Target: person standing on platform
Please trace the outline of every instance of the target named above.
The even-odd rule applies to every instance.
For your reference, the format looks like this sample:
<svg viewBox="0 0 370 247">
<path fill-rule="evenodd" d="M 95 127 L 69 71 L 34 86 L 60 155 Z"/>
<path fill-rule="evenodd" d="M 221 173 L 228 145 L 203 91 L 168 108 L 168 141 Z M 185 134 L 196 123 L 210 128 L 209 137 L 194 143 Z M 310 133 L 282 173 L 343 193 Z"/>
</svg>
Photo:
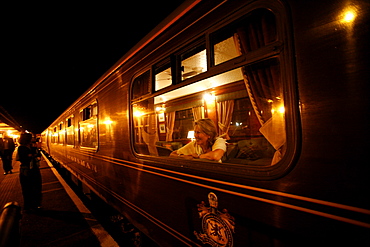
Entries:
<svg viewBox="0 0 370 247">
<path fill-rule="evenodd" d="M 12 171 L 12 156 L 15 149 L 15 145 L 13 139 L 8 136 L 6 132 L 3 134 L 3 138 L 0 138 L 0 153 L 3 165 L 4 175 L 7 175 L 9 172 L 11 175 Z"/>
<path fill-rule="evenodd" d="M 32 210 L 36 210 L 41 208 L 42 195 L 42 180 L 40 171 L 39 166 L 41 155 L 39 151 L 36 146 L 36 142 L 31 133 L 25 133 L 21 135 L 19 141 L 20 145 L 18 148 L 18 159 L 20 162 L 20 181 L 24 202 L 24 210 L 27 211 Z"/>
</svg>

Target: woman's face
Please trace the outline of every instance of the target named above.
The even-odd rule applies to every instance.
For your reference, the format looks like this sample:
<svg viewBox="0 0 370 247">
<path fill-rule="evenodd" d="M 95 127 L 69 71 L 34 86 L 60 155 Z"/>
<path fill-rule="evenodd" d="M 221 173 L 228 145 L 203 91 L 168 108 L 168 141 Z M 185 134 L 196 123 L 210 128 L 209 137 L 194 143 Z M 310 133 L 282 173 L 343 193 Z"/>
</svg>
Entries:
<svg viewBox="0 0 370 247">
<path fill-rule="evenodd" d="M 209 136 L 203 132 L 199 126 L 197 124 L 194 129 L 194 136 L 197 144 L 200 145 L 206 145 L 209 143 L 207 142 L 210 137 L 211 136 Z"/>
</svg>

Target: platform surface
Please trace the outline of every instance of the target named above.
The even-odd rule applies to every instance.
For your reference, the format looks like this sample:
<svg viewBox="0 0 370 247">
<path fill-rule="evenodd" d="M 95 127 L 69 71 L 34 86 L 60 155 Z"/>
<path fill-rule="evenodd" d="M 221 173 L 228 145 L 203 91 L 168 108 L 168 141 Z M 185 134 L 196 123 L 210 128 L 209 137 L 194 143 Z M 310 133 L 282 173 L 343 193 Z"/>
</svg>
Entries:
<svg viewBox="0 0 370 247">
<path fill-rule="evenodd" d="M 87 246 L 91 247 L 98 246 L 111 247 L 118 246 L 114 240 L 104 230 L 79 199 L 74 196 L 70 189 L 52 166 L 52 164 L 43 157 L 40 163 L 40 169 L 42 177 L 42 194 L 43 198 L 41 210 L 34 212 L 24 212 L 22 209 L 22 217 L 20 223 L 21 247 L 36 247 L 51 246 L 55 247 L 64 246 L 72 247 L 77 246 Z M 19 179 L 19 162 L 13 160 L 13 174 L 3 175 L 2 165 L 0 160 L 0 206 L 1 210 L 7 202 L 18 202 L 23 210 L 23 199 Z"/>
</svg>

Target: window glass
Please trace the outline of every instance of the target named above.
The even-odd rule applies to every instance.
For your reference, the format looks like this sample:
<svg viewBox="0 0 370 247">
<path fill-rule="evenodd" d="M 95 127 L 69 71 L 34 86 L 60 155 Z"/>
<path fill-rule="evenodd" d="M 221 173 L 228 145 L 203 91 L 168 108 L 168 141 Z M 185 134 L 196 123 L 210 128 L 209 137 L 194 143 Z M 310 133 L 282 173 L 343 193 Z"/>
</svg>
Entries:
<svg viewBox="0 0 370 247">
<path fill-rule="evenodd" d="M 53 128 L 52 139 L 52 143 L 58 143 L 58 136 L 57 127 L 55 127 Z"/>
<path fill-rule="evenodd" d="M 175 112 L 175 120 L 173 130 L 172 139 L 178 141 L 185 140 L 186 143 L 188 141 L 189 131 L 193 131 L 193 125 L 194 119 L 192 109 L 190 108 L 191 109 L 180 110 Z"/>
<path fill-rule="evenodd" d="M 253 65 L 241 67 L 178 89 L 172 91 L 135 104 L 133 106 L 135 129 L 135 148 L 138 153 L 157 156 L 164 156 L 192 141 L 189 131 L 193 130 L 193 121 L 200 118 L 210 118 L 218 125 L 218 134 L 227 140 L 227 151 L 223 159 L 223 163 L 231 163 L 261 165 L 269 165 L 274 164 L 282 158 L 285 142 L 285 135 L 284 104 L 280 82 L 279 64 L 277 59 L 271 59 Z M 156 109 L 160 109 L 165 115 L 160 117 Z M 204 97 L 211 92 L 214 97 Z M 213 84 L 205 83 L 212 80 Z"/>
<path fill-rule="evenodd" d="M 133 104 L 133 113 L 134 133 L 135 131 L 134 138 L 134 145 L 136 152 L 143 154 L 148 154 L 158 156 L 158 152 L 156 148 L 156 143 L 158 140 L 158 117 L 155 112 L 155 108 L 153 102 L 153 98 L 143 101 Z"/>
<path fill-rule="evenodd" d="M 202 45 L 197 47 L 181 55 L 181 70 L 182 80 L 185 80 L 192 77 L 204 72 L 207 71 L 207 59 L 205 46 L 204 44 Z"/>
<path fill-rule="evenodd" d="M 135 79 L 133 83 L 132 92 L 133 98 L 137 98 L 144 95 L 148 94 L 150 91 L 150 71 L 148 71 L 141 75 L 136 78 Z"/>
<path fill-rule="evenodd" d="M 66 120 L 67 127 L 66 125 L 66 141 L 67 145 L 74 145 L 74 127 L 72 123 L 72 121 L 73 117 L 71 117 Z"/>
<path fill-rule="evenodd" d="M 58 134 L 58 142 L 59 144 L 63 144 L 64 142 L 65 131 L 63 127 L 63 123 L 60 123 L 58 129 L 59 129 Z"/>
<path fill-rule="evenodd" d="M 238 51 L 234 41 L 234 37 L 230 37 L 215 44 L 214 47 L 214 60 L 215 65 L 217 65 L 224 62 L 232 59 L 239 56 L 240 54 Z"/>
<path fill-rule="evenodd" d="M 156 91 L 161 89 L 172 85 L 172 77 L 171 68 L 169 64 L 160 69 L 156 70 L 155 79 L 155 89 Z"/>
<path fill-rule="evenodd" d="M 82 119 L 82 120 L 79 124 L 79 128 L 80 143 L 81 147 L 96 148 L 98 147 L 97 123 L 97 114 L 98 116 L 97 107 L 97 103 L 93 103 L 81 111 Z"/>
<path fill-rule="evenodd" d="M 227 130 L 227 135 L 229 139 L 229 143 L 227 155 L 225 162 L 230 163 L 252 164 L 259 165 L 272 165 L 278 162 L 284 156 L 286 138 L 285 127 L 285 109 L 281 87 L 280 78 L 280 67 L 277 59 L 271 59 L 252 65 L 243 67 L 242 69 L 245 76 L 244 82 L 246 89 L 246 93 L 247 97 L 233 100 L 232 115 L 230 123 L 224 130 Z M 226 101 L 218 103 L 219 104 L 226 104 Z M 224 108 L 231 109 L 227 104 Z"/>
<path fill-rule="evenodd" d="M 212 89 L 212 88 L 221 86 L 226 85 L 239 80 L 243 79 L 243 75 L 241 70 L 242 69 L 238 68 L 206 79 L 193 83 L 175 90 L 159 95 L 154 98 L 154 103 L 156 104 L 163 103 L 167 101 L 175 99 L 183 96 L 190 95 L 194 93 Z"/>
<path fill-rule="evenodd" d="M 216 69 L 207 71 L 207 53 L 203 44 L 180 55 L 182 81 L 200 73 L 211 73 L 208 78 L 196 81 L 183 82 L 183 86 L 143 100 L 138 99 L 132 103 L 132 110 L 133 114 L 135 151 L 140 154 L 156 156 L 166 156 L 194 141 L 194 122 L 203 118 L 209 118 L 215 123 L 218 137 L 226 140 L 227 145 L 222 162 L 228 164 L 235 164 L 261 166 L 272 166 L 281 160 L 285 154 L 286 146 L 285 111 L 282 77 L 280 62 L 280 50 L 273 53 L 267 49 L 261 49 L 277 40 L 275 17 L 269 10 L 258 9 L 245 17 L 212 34 L 210 38 L 214 61 L 214 66 L 240 56 L 246 56 L 242 66 L 231 63 L 219 67 L 223 72 Z M 171 67 L 162 67 L 162 70 L 156 70 L 156 76 L 167 70 Z M 247 60 L 252 57 L 252 61 Z"/>
<path fill-rule="evenodd" d="M 172 77 L 171 66 L 170 62 L 166 63 L 166 64 L 155 69 L 155 89 L 156 91 L 172 85 Z"/>
<path fill-rule="evenodd" d="M 214 64 L 217 65 L 239 56 L 258 49 L 271 43 L 277 39 L 275 17 L 270 11 L 263 9 L 255 11 L 247 17 L 237 22 L 230 25 L 215 33 L 212 37 Z"/>
</svg>

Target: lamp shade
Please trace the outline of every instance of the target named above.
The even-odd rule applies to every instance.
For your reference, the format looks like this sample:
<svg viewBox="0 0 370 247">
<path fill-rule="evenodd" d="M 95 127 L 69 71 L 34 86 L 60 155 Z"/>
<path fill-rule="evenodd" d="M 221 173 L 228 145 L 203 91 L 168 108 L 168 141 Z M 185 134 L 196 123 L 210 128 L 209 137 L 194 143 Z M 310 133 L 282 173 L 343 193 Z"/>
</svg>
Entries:
<svg viewBox="0 0 370 247">
<path fill-rule="evenodd" d="M 194 138 L 194 131 L 189 131 L 187 135 L 187 138 L 192 139 Z"/>
</svg>

